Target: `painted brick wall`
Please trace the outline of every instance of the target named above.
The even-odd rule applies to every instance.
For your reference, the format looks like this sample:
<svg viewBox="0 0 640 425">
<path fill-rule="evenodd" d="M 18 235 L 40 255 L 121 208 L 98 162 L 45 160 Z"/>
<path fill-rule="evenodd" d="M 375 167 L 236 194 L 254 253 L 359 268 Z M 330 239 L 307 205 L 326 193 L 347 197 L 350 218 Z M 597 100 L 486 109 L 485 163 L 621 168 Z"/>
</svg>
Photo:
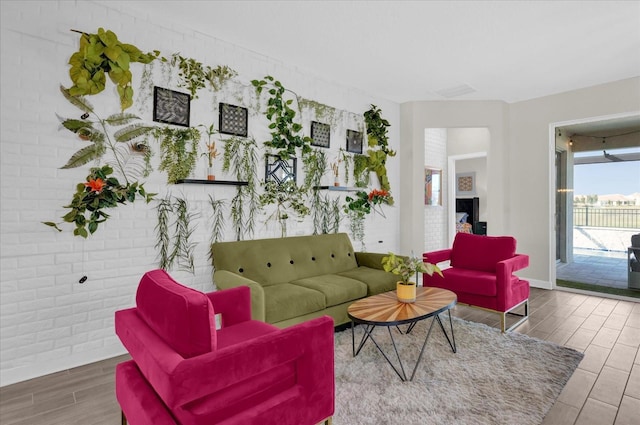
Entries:
<svg viewBox="0 0 640 425">
<path fill-rule="evenodd" d="M 157 221 L 154 201 L 148 205 L 141 201 L 111 210 L 111 218 L 86 240 L 73 236 L 68 223 L 61 234 L 43 225 L 43 221 L 60 221 L 77 183 L 85 180 L 90 165 L 65 171 L 59 168 L 84 144 L 60 127 L 56 116 L 75 117 L 80 115 L 59 93 L 60 84 L 70 86 L 67 61 L 77 49 L 79 36 L 70 29 L 95 33 L 100 26 L 114 31 L 122 41 L 136 45 L 144 51 L 159 49 L 165 57 L 176 52 L 210 66 L 227 65 L 239 72 L 237 80 L 247 88 L 220 94 L 214 99 L 203 94 L 192 102 L 191 124 L 218 124 L 213 105 L 220 101 L 234 103 L 238 93 L 250 98 L 249 80 L 272 75 L 301 96 L 344 110 L 360 114 L 375 103 L 391 123 L 389 144 L 397 150 L 399 141 L 399 106 L 313 74 L 292 64 L 286 64 L 191 30 L 179 22 L 151 22 L 144 16 L 127 14 L 125 7 L 107 2 L 45 1 L 3 1 L 1 5 L 2 95 L 1 140 L 0 386 L 114 356 L 124 351 L 113 331 L 113 315 L 116 310 L 132 306 L 139 277 L 147 270 L 158 267 L 154 231 Z M 172 269 L 171 274 L 186 285 L 202 290 L 213 290 L 212 271 L 208 258 L 208 196 L 230 200 L 236 190 L 231 186 L 167 185 L 165 173 L 154 172 L 146 180 L 146 191 L 159 193 L 158 199 L 169 195 L 185 197 L 199 218 L 195 220 L 195 274 Z M 366 224 L 366 250 L 382 252 L 397 249 L 399 228 L 397 208 L 386 208 L 386 220 L 372 216 Z M 118 102 L 113 85 L 109 82 L 106 91 L 89 99 L 103 117 L 118 111 Z M 142 67 L 137 64 L 133 66 L 136 102 L 130 111 L 139 114 L 144 122 L 152 122 L 152 105 L 145 103 L 139 85 Z M 267 139 L 266 118 L 254 112 L 250 117 L 250 132 L 260 144 Z M 256 237 L 277 237 L 280 231 L 273 226 L 263 226 L 264 214 L 256 224 Z M 332 133 L 331 158 L 343 144 L 346 125 Z M 288 235 L 311 233 L 312 222 L 289 224 Z M 399 182 L 399 164 L 393 159 L 387 164 L 392 188 Z M 196 178 L 204 178 L 204 159 L 198 162 Z M 232 240 L 234 236 L 228 223 L 224 239 Z M 84 284 L 78 284 L 82 275 L 88 278 Z M 226 179 L 218 167 L 217 178 Z M 348 231 L 346 220 L 340 230 Z"/>
<path fill-rule="evenodd" d="M 447 185 L 447 129 L 443 128 L 427 128 L 425 131 L 425 166 L 434 168 L 438 168 L 442 170 L 442 206 L 424 206 L 424 213 L 425 233 L 424 244 L 425 252 L 442 249 L 447 247 L 447 199 L 448 194 Z"/>
</svg>

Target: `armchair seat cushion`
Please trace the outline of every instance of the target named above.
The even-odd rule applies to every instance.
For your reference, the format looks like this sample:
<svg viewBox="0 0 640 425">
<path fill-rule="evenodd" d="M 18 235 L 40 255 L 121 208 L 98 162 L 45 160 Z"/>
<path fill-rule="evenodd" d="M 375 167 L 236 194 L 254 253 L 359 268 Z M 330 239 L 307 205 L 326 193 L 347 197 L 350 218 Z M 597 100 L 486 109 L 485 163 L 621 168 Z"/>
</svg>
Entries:
<svg viewBox="0 0 640 425">
<path fill-rule="evenodd" d="M 367 285 L 357 280 L 339 275 L 335 274 L 327 274 L 323 275 L 295 280 L 290 283 L 301 286 L 322 293 L 325 297 L 325 306 L 333 306 L 364 297 L 367 295 Z"/>
<path fill-rule="evenodd" d="M 399 280 L 397 276 L 379 269 L 369 268 L 371 267 L 362 266 L 351 270 L 339 273 L 338 275 L 357 280 L 364 283 L 368 289 L 366 296 L 376 295 L 381 293 L 386 292 L 395 287 L 395 283 Z"/>
<path fill-rule="evenodd" d="M 217 331 L 217 345 L 218 349 L 226 348 L 227 347 L 250 340 L 269 333 L 276 332 L 279 328 L 269 324 L 259 321 L 251 320 L 231 326 L 222 328 Z"/>
<path fill-rule="evenodd" d="M 324 294 L 318 291 L 299 285 L 294 285 L 290 283 L 282 283 L 264 287 L 265 301 L 265 310 L 266 322 L 271 323 L 275 323 L 305 314 L 322 310 L 326 308 L 326 298 Z"/>
<path fill-rule="evenodd" d="M 437 282 L 446 280 L 446 284 L 445 288 L 457 293 L 468 293 L 478 295 L 493 297 L 497 296 L 496 277 L 495 273 L 484 272 L 475 270 L 461 269 L 455 268 L 451 268 L 443 271 L 444 278 L 434 279 L 433 281 Z"/>
</svg>

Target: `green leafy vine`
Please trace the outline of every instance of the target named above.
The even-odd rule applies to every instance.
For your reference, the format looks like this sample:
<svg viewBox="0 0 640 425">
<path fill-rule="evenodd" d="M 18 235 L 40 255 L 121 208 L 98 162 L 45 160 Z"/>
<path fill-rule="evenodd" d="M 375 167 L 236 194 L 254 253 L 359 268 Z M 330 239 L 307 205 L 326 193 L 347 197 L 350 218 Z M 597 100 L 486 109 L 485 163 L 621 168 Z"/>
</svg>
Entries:
<svg viewBox="0 0 640 425">
<path fill-rule="evenodd" d="M 277 151 L 276 154 L 283 159 L 288 159 L 295 155 L 298 148 L 301 150 L 303 156 L 309 153 L 311 149 L 310 144 L 312 138 L 301 135 L 303 128 L 301 124 L 295 121 L 296 111 L 291 107 L 293 99 L 285 99 L 285 93 L 288 91 L 294 94 L 294 98 L 298 99 L 296 94 L 287 89 L 278 81 L 271 76 L 267 76 L 260 80 L 252 80 L 252 85 L 254 86 L 259 97 L 265 88 L 270 96 L 268 100 L 265 115 L 270 122 L 269 127 L 271 131 L 271 140 L 264 142 L 264 145 Z"/>
<path fill-rule="evenodd" d="M 129 68 L 131 63 L 139 62 L 145 64 L 149 63 L 157 58 L 159 54 L 158 50 L 148 53 L 144 53 L 131 44 L 121 43 L 112 31 L 99 28 L 97 34 L 92 34 L 76 31 L 82 33 L 79 50 L 70 57 L 69 62 L 70 66 L 69 75 L 74 85 L 68 89 L 71 96 L 93 95 L 102 92 L 105 88 L 107 74 L 113 83 L 117 85 L 117 90 L 120 97 L 120 105 L 122 110 L 129 108 L 133 103 L 132 73 Z"/>
</svg>

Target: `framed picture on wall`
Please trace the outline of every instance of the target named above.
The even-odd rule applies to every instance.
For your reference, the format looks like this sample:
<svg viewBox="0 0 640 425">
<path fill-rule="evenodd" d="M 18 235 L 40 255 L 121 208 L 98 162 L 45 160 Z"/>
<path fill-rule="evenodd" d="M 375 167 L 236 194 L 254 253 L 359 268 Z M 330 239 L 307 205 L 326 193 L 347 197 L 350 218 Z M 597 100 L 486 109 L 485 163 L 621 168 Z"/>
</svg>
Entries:
<svg viewBox="0 0 640 425">
<path fill-rule="evenodd" d="M 363 134 L 364 133 L 352 130 L 347 130 L 346 145 L 346 150 L 351 153 L 362 154 L 363 150 Z"/>
<path fill-rule="evenodd" d="M 314 121 L 311 121 L 311 137 L 312 141 L 310 145 L 319 147 L 328 148 L 330 147 L 330 125 Z"/>
<path fill-rule="evenodd" d="M 248 133 L 248 109 L 243 107 L 233 105 L 224 103 L 219 103 L 219 128 L 220 133 L 244 137 L 247 137 Z"/>
<path fill-rule="evenodd" d="M 476 196 L 476 179 L 475 172 L 471 172 L 467 173 L 456 173 L 456 197 L 471 197 Z"/>
<path fill-rule="evenodd" d="M 442 205 L 442 170 L 440 169 L 425 167 L 425 205 L 440 206 Z"/>
<path fill-rule="evenodd" d="M 154 89 L 154 98 L 153 121 L 187 127 L 190 125 L 190 103 L 191 97 L 188 93 L 183 93 L 155 86 Z"/>
</svg>

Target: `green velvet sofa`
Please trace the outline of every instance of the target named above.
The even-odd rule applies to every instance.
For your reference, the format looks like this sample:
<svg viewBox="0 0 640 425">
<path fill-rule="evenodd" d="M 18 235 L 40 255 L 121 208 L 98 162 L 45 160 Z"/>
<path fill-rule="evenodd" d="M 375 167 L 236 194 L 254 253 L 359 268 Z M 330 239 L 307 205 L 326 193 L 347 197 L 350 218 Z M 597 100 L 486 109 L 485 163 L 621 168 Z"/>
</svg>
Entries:
<svg viewBox="0 0 640 425">
<path fill-rule="evenodd" d="M 334 326 L 348 323 L 347 308 L 353 301 L 368 296 L 394 290 L 399 277 L 382 270 L 381 259 L 386 254 L 355 252 L 347 233 L 305 236 L 212 243 L 211 250 L 214 268 L 213 281 L 218 290 L 245 285 L 251 288 L 252 318 L 270 323 L 280 327 L 285 327 L 324 315 L 330 315 L 334 320 Z"/>
</svg>

